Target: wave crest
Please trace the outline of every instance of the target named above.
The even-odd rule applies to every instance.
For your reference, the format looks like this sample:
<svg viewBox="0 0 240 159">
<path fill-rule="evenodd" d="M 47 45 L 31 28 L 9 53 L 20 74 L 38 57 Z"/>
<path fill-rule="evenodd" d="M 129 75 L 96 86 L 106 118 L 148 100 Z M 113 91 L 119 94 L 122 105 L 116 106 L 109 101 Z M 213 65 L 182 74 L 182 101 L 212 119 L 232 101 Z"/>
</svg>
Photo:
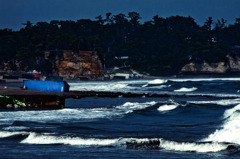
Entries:
<svg viewBox="0 0 240 159">
<path fill-rule="evenodd" d="M 233 108 L 226 110 L 224 114 L 224 118 L 226 118 L 226 120 L 223 124 L 220 129 L 216 130 L 214 133 L 210 134 L 207 138 L 203 139 L 203 141 L 207 141 L 222 142 L 228 142 L 233 143 L 240 144 L 240 137 L 239 135 L 240 131 L 240 127 L 239 123 L 240 119 L 240 104 Z"/>
<path fill-rule="evenodd" d="M 198 88 L 195 87 L 189 88 L 184 87 L 177 90 L 174 90 L 174 92 L 189 92 L 196 91 Z"/>
<path fill-rule="evenodd" d="M 178 107 L 180 105 L 175 105 L 177 104 L 173 105 L 175 104 L 170 105 L 166 104 L 161 106 L 158 108 L 158 111 L 163 112 L 172 110 Z"/>
</svg>

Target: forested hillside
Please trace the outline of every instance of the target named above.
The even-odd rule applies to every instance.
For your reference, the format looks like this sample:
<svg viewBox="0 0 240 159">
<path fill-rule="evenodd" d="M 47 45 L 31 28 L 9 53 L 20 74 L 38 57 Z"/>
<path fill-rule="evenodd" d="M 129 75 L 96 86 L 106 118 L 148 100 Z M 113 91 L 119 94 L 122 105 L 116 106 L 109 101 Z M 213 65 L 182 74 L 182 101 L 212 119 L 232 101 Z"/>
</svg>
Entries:
<svg viewBox="0 0 240 159">
<path fill-rule="evenodd" d="M 115 57 L 128 56 L 124 63 L 141 72 L 146 72 L 154 75 L 173 74 L 178 73 L 183 66 L 190 61 L 201 62 L 201 61 L 212 62 L 224 61 L 228 54 L 236 55 L 240 53 L 240 18 L 237 18 L 235 24 L 229 24 L 223 19 L 215 21 L 210 17 L 206 19 L 206 21 L 203 26 L 198 25 L 192 17 L 175 16 L 164 18 L 157 15 L 150 20 L 143 23 L 139 23 L 141 18 L 139 14 L 135 12 L 129 12 L 128 15 L 121 14 L 113 15 L 109 13 L 97 16 L 95 20 L 85 19 L 81 19 L 77 21 L 63 21 L 53 20 L 49 22 L 39 22 L 34 24 L 29 21 L 23 24 L 23 28 L 18 31 L 13 31 L 10 29 L 0 29 L 0 62 L 6 61 L 30 59 L 36 56 L 44 56 L 43 51 L 73 50 L 83 50 L 96 51 L 105 67 L 122 66 L 124 61 Z"/>
</svg>

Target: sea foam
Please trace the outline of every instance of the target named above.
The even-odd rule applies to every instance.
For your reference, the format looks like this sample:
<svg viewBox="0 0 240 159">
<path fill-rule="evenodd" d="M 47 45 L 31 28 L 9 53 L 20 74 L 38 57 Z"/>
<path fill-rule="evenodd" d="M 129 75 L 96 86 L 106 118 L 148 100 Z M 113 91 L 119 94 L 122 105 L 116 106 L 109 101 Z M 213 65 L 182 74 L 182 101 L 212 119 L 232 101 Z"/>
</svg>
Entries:
<svg viewBox="0 0 240 159">
<path fill-rule="evenodd" d="M 5 124 L 6 123 L 12 123 L 15 121 L 29 121 L 41 123 L 57 122 L 66 122 L 75 121 L 83 119 L 93 119 L 106 118 L 110 118 L 118 116 L 122 116 L 126 114 L 131 113 L 137 110 L 141 110 L 155 105 L 157 103 L 154 101 L 150 102 L 141 103 L 135 102 L 127 102 L 121 105 L 108 107 L 94 108 L 77 108 L 79 109 L 73 108 L 67 108 L 59 110 L 43 111 L 31 111 L 7 112 L 3 112 L 0 114 L 0 118 L 4 119 Z"/>
<path fill-rule="evenodd" d="M 146 87 L 150 85 L 159 85 L 167 82 L 167 80 L 160 79 L 157 79 L 150 81 L 146 84 L 141 87 Z"/>
<path fill-rule="evenodd" d="M 215 142 L 211 143 L 202 143 L 192 142 L 194 143 L 186 142 L 182 142 L 170 141 L 162 139 L 160 142 L 160 146 L 165 149 L 167 150 L 182 151 L 192 151 L 204 153 L 211 152 L 216 152 L 221 151 L 227 149 L 228 145 L 220 143 Z"/>
<path fill-rule="evenodd" d="M 0 131 L 0 138 L 4 138 L 16 135 L 25 134 L 28 132 L 15 131 L 17 132 L 5 131 Z"/>
<path fill-rule="evenodd" d="M 79 91 L 123 91 L 127 89 L 130 89 L 130 87 L 128 87 L 128 84 L 120 83 L 83 83 L 85 84 L 79 83 L 70 83 L 70 90 Z"/>
<path fill-rule="evenodd" d="M 197 88 L 196 87 L 188 88 L 184 87 L 177 90 L 174 90 L 174 92 L 191 92 L 197 90 Z"/>
<path fill-rule="evenodd" d="M 178 107 L 178 105 L 176 104 L 172 104 L 170 105 L 166 104 L 161 106 L 158 108 L 158 111 L 163 112 L 172 110 Z"/>
<path fill-rule="evenodd" d="M 140 144 L 142 148 L 148 148 L 146 149 L 152 148 L 156 148 L 168 150 L 179 151 L 192 151 L 205 153 L 210 152 L 216 152 L 220 151 L 225 150 L 228 148 L 228 144 L 219 143 L 215 142 L 211 143 L 185 142 L 181 142 L 171 141 L 163 139 L 151 138 L 119 138 L 109 139 L 87 138 L 76 137 L 62 136 L 55 136 L 48 134 L 39 134 L 32 132 L 31 132 L 29 136 L 25 139 L 20 142 L 23 144 L 63 144 L 75 146 L 81 146 L 85 147 L 94 146 L 118 146 L 129 148 L 129 145 L 134 145 L 131 147 L 139 147 Z"/>
<path fill-rule="evenodd" d="M 224 142 L 228 142 L 233 143 L 240 144 L 240 127 L 239 123 L 240 119 L 240 105 L 238 105 L 233 108 L 226 110 L 223 116 L 225 118 L 225 122 L 223 124 L 220 129 L 216 130 L 214 133 L 210 134 L 207 138 L 203 139 L 203 141 Z"/>
<path fill-rule="evenodd" d="M 62 144 L 75 145 L 84 146 L 101 145 L 111 145 L 115 144 L 118 140 L 119 139 L 98 139 L 90 138 L 86 139 L 77 137 L 69 137 L 63 136 L 57 137 L 59 136 L 53 136 L 46 134 L 40 134 L 34 133 L 32 132 L 27 138 L 22 141 L 21 142 L 21 143 L 30 144 Z"/>
<path fill-rule="evenodd" d="M 188 101 L 188 103 L 197 104 L 215 104 L 225 106 L 240 104 L 240 99 L 238 98 L 236 99 L 227 99 L 219 100 L 205 101 Z"/>
</svg>

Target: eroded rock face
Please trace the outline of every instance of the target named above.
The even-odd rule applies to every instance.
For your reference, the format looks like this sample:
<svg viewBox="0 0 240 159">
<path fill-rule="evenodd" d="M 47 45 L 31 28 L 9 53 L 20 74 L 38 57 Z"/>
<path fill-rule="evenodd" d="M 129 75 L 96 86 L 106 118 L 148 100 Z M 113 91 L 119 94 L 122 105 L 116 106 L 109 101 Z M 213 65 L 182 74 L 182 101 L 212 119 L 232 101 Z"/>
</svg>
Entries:
<svg viewBox="0 0 240 159">
<path fill-rule="evenodd" d="M 70 50 L 62 50 L 64 51 L 54 52 L 46 51 L 41 57 L 37 57 L 27 58 L 21 61 L 16 61 L 18 60 L 13 61 L 3 62 L 0 66 L 0 72 L 7 73 L 20 72 L 25 73 L 29 71 L 30 70 L 35 70 L 39 71 L 43 73 L 43 75 L 52 75 L 59 76 L 63 77 L 67 79 L 77 79 L 83 77 L 83 78 L 94 79 L 98 78 L 103 76 L 102 64 L 96 52 L 90 51 L 82 51 L 74 52 Z"/>
<path fill-rule="evenodd" d="M 201 63 L 196 63 L 192 62 L 184 66 L 181 70 L 182 73 L 226 73 L 226 72 L 228 69 L 229 68 L 224 62 L 214 63 L 209 64 L 205 62 Z"/>
<path fill-rule="evenodd" d="M 209 64 L 205 62 L 201 63 L 197 63 L 191 62 L 190 63 L 185 65 L 181 70 L 181 73 L 218 73 L 235 72 L 240 72 L 240 57 L 235 57 L 228 55 L 226 57 L 226 62 L 222 62 L 214 63 Z"/>
<path fill-rule="evenodd" d="M 98 56 L 97 56 L 96 52 L 89 51 L 85 51 L 73 52 L 68 50 L 64 50 L 66 51 L 63 51 L 63 59 L 61 60 L 59 60 L 58 69 L 58 75 L 67 78 L 73 78 L 86 77 L 90 79 L 92 79 L 103 76 L 102 65 L 100 61 Z"/>
<path fill-rule="evenodd" d="M 229 67 L 231 68 L 231 71 L 236 72 L 240 72 L 240 57 L 235 57 L 235 58 L 231 56 L 227 55 Z"/>
</svg>

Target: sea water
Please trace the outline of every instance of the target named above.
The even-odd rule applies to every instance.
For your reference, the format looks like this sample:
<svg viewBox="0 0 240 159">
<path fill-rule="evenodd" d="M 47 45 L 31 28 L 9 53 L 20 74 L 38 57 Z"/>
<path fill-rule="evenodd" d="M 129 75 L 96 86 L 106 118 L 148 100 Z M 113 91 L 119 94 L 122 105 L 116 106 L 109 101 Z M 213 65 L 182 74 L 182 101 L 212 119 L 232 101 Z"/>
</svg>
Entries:
<svg viewBox="0 0 240 159">
<path fill-rule="evenodd" d="M 140 97 L 134 98 L 124 98 L 120 96 L 117 98 L 107 98 L 91 97 L 79 99 L 66 99 L 66 109 L 56 110 L 20 110 L 16 111 L 4 110 L 0 110 L 0 158 L 112 158 L 210 158 L 240 158 L 240 123 L 240 78 L 199 78 L 197 79 L 166 79 L 144 80 L 114 81 L 98 81 L 70 82 L 70 89 L 82 91 L 103 91 L 141 93 L 170 94 L 171 95 L 186 95 L 173 98 Z"/>
</svg>

